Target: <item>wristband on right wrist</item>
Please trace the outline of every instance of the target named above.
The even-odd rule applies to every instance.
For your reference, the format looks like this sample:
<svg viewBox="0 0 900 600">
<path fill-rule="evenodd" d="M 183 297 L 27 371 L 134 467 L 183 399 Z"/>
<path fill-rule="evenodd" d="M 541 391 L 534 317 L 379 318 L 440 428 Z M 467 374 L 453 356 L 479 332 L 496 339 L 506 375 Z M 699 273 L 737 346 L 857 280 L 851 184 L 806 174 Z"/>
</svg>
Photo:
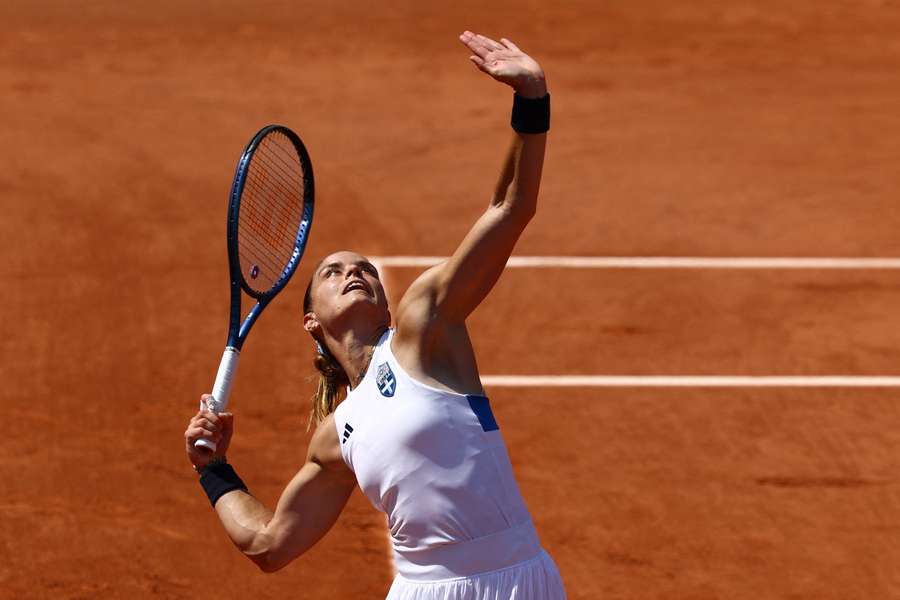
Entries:
<svg viewBox="0 0 900 600">
<path fill-rule="evenodd" d="M 519 133 L 530 134 L 546 133 L 549 129 L 550 123 L 550 96 L 548 92 L 541 98 L 526 98 L 514 93 L 514 99 L 511 118 L 512 128 Z"/>
<path fill-rule="evenodd" d="M 241 479 L 236 473 L 231 465 L 223 460 L 221 461 L 213 461 L 202 469 L 200 473 L 200 484 L 204 490 L 213 507 L 215 507 L 217 501 L 225 494 L 235 490 L 249 491 L 247 487 Z"/>
</svg>

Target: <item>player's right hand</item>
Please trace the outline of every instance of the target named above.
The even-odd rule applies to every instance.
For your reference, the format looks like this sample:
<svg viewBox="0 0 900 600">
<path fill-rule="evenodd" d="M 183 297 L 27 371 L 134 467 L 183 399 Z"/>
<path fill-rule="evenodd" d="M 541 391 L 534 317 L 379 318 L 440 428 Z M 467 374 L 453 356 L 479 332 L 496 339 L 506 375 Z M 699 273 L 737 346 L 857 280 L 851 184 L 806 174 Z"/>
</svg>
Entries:
<svg viewBox="0 0 900 600">
<path fill-rule="evenodd" d="M 185 432 L 185 447 L 188 458 L 196 470 L 200 470 L 215 456 L 224 456 L 230 443 L 233 432 L 233 413 L 224 413 L 216 414 L 206 409 L 207 402 L 211 397 L 208 393 L 201 396 L 202 409 L 192 417 Z M 194 444 L 200 439 L 206 439 L 216 443 L 216 449 L 214 453 L 203 447 L 198 447 Z"/>
</svg>

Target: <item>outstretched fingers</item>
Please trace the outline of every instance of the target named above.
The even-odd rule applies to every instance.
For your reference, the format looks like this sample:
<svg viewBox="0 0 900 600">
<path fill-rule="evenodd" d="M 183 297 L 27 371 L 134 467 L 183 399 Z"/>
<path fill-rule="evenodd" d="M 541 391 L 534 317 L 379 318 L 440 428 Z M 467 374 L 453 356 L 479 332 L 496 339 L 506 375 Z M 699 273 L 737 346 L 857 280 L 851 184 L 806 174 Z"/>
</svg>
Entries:
<svg viewBox="0 0 900 600">
<path fill-rule="evenodd" d="M 464 31 L 459 37 L 460 41 L 472 52 L 480 59 L 485 59 L 489 53 L 499 48 L 504 48 L 492 40 L 481 35 L 468 31 Z"/>
<path fill-rule="evenodd" d="M 486 55 L 488 51 L 474 33 L 465 30 L 459 37 L 460 41 L 475 55 L 479 58 L 483 59 Z"/>
<path fill-rule="evenodd" d="M 517 52 L 521 52 L 520 48 L 517 46 L 510 40 L 506 38 L 501 38 L 500 42 L 502 43 L 505 48 Z"/>
<path fill-rule="evenodd" d="M 504 50 L 506 49 L 503 45 L 492 39 L 480 34 L 476 35 L 483 45 L 491 50 Z"/>
</svg>

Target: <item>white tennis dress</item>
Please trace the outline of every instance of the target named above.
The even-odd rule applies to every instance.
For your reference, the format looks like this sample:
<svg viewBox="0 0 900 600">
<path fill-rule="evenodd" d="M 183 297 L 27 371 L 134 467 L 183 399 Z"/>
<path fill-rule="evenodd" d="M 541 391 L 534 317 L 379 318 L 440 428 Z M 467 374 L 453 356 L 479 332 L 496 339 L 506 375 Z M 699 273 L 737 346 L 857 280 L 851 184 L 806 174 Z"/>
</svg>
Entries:
<svg viewBox="0 0 900 600">
<path fill-rule="evenodd" d="M 560 600 L 566 597 L 558 569 L 542 547 L 515 480 L 504 442 L 486 397 L 463 395 L 430 387 L 411 378 L 398 364 L 389 347 L 394 331 L 389 329 L 378 342 L 365 377 L 336 409 L 334 422 L 341 440 L 342 457 L 356 476 L 360 488 L 375 507 L 387 515 L 397 573 L 387 600 Z"/>
</svg>

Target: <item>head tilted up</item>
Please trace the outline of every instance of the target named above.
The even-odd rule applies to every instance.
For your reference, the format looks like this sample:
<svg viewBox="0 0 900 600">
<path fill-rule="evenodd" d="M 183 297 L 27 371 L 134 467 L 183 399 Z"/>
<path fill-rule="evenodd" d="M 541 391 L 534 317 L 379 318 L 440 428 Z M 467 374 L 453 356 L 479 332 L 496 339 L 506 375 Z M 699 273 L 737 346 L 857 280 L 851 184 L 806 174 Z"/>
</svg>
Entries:
<svg viewBox="0 0 900 600">
<path fill-rule="evenodd" d="M 324 258 L 317 266 L 311 278 L 304 297 L 303 316 L 304 329 L 310 333 L 317 345 L 317 355 L 313 363 L 320 373 L 319 385 L 314 396 L 310 423 L 319 422 L 334 410 L 344 387 L 356 383 L 350 381 L 347 372 L 354 372 L 351 363 L 357 348 L 375 343 L 382 332 L 390 325 L 391 317 L 385 292 L 376 269 L 363 255 L 350 251 L 338 251 Z"/>
</svg>

